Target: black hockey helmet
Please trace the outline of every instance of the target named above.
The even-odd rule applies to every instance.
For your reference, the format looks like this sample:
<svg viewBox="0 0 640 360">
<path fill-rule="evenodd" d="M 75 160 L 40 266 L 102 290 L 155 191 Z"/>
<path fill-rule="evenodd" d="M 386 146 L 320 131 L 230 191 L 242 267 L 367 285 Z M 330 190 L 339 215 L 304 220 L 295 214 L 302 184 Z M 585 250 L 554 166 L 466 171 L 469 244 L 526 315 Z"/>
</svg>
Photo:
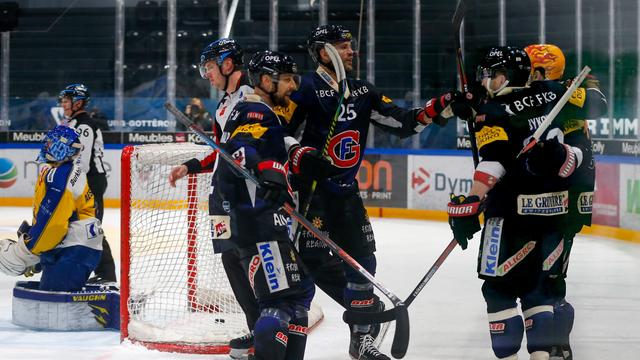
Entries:
<svg viewBox="0 0 640 360">
<path fill-rule="evenodd" d="M 71 84 L 65 87 L 65 89 L 60 92 L 58 98 L 59 104 L 63 98 L 69 98 L 73 102 L 84 100 L 84 106 L 90 101 L 90 93 L 86 85 L 78 83 L 74 83 L 76 84 Z"/>
<path fill-rule="evenodd" d="M 307 48 L 310 55 L 315 62 L 318 63 L 320 58 L 319 51 L 323 48 L 325 43 L 333 44 L 347 41 L 351 42 L 353 38 L 351 32 L 340 25 L 322 25 L 313 30 L 310 34 L 307 41 Z"/>
<path fill-rule="evenodd" d="M 234 39 L 228 38 L 221 38 L 209 44 L 201 51 L 199 65 L 199 69 L 201 77 L 206 79 L 206 72 L 204 65 L 209 61 L 215 61 L 218 66 L 221 66 L 223 62 L 226 58 L 231 58 L 236 66 L 243 66 L 243 50 L 239 44 Z"/>
<path fill-rule="evenodd" d="M 279 75 L 284 74 L 291 74 L 295 75 L 295 80 L 298 85 L 301 77 L 298 74 L 297 65 L 293 58 L 283 53 L 266 50 L 264 51 L 260 51 L 253 55 L 248 64 L 247 71 L 250 82 L 252 86 L 259 86 L 261 76 L 265 74 L 272 76 L 273 81 L 277 83 Z"/>
<path fill-rule="evenodd" d="M 493 78 L 497 72 L 501 72 L 505 74 L 510 86 L 525 86 L 528 80 L 531 69 L 531 65 L 529 57 L 523 48 L 510 46 L 502 46 L 500 47 L 492 47 L 485 55 L 478 66 L 476 78 L 480 83 L 485 77 Z"/>
</svg>

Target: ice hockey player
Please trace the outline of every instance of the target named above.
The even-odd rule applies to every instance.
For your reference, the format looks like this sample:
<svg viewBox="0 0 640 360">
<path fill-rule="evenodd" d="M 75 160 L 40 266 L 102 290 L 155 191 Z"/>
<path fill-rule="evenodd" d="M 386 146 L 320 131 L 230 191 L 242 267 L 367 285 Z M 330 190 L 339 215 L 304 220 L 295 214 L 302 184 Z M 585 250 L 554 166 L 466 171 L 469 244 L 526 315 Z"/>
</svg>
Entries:
<svg viewBox="0 0 640 360">
<path fill-rule="evenodd" d="M 476 140 L 481 161 L 475 170 L 472 187 L 468 196 L 452 194 L 451 201 L 448 205 L 449 221 L 455 237 L 463 249 L 467 247 L 467 242 L 480 228 L 478 216 L 484 208 L 485 224 L 481 240 L 478 267 L 479 277 L 484 280 L 482 290 L 487 306 L 493 352 L 499 359 L 516 359 L 526 327 L 527 347 L 532 360 L 548 359 L 552 344 L 553 312 L 554 299 L 549 293 L 552 279 L 562 272 L 563 227 L 569 208 L 568 196 L 569 178 L 582 161 L 582 154 L 579 148 L 561 144 L 557 131 L 547 131 L 537 146 L 523 156 L 516 156 L 567 89 L 558 82 L 538 81 L 525 88 L 531 69 L 529 57 L 524 49 L 515 47 L 495 47 L 488 51 L 478 66 L 477 79 L 486 91 L 488 98 L 476 104 Z M 585 117 L 580 107 L 567 103 L 559 119 Z M 551 156 L 541 157 L 547 147 L 557 149 Z M 516 302 L 519 298 L 523 316 L 519 313 Z"/>
<path fill-rule="evenodd" d="M 254 55 L 248 65 L 248 75 L 256 93 L 245 95 L 244 100 L 233 108 L 221 136 L 222 148 L 234 157 L 238 164 L 254 172 L 261 185 L 257 188 L 239 176 L 228 163 L 218 160 L 214 173 L 213 192 L 210 203 L 214 236 L 221 241 L 229 239 L 238 245 L 240 258 L 258 301 L 260 314 L 254 329 L 255 358 L 261 360 L 300 359 L 304 357 L 308 319 L 307 314 L 315 289 L 313 282 L 304 272 L 302 262 L 290 240 L 289 217 L 281 207 L 283 203 L 292 201 L 287 179 L 284 131 L 279 119 L 272 109 L 274 105 L 286 106 L 290 95 L 298 86 L 297 66 L 291 57 L 278 52 L 262 51 Z"/>
<path fill-rule="evenodd" d="M 96 121 L 92 119 L 86 109 L 91 98 L 89 90 L 84 84 L 77 83 L 68 85 L 60 93 L 58 99 L 59 104 L 63 109 L 68 126 L 77 129 L 80 135 L 80 141 L 83 146 L 80 156 L 80 164 L 87 177 L 88 186 L 93 194 L 96 211 L 96 217 L 102 222 L 104 211 L 104 202 L 103 198 L 107 187 L 107 181 L 106 172 L 103 161 L 104 151 L 104 143 L 101 129 Z M 100 262 L 94 272 L 96 276 L 90 279 L 91 283 L 116 283 L 115 263 L 106 236 L 102 244 L 103 250 Z"/>
<path fill-rule="evenodd" d="M 104 294 L 88 293 L 86 287 L 87 280 L 99 261 L 101 256 L 103 233 L 100 220 L 96 218 L 93 196 L 88 186 L 86 175 L 77 159 L 82 147 L 79 133 L 70 127 L 59 125 L 47 133 L 37 160 L 43 165 L 36 181 L 32 225 L 24 220 L 18 231 L 18 240 L 0 239 L 0 271 L 11 276 L 28 275 L 42 271 L 40 282 L 19 282 L 14 290 L 13 321 L 17 324 L 40 329 L 67 330 L 100 329 L 106 327 L 119 328 L 118 293 Z M 103 309 L 99 320 L 92 313 L 92 305 Z"/>
<path fill-rule="evenodd" d="M 574 307 L 565 299 L 566 293 L 566 278 L 570 253 L 575 235 L 585 226 L 591 226 L 593 194 L 595 183 L 595 164 L 590 136 L 585 118 L 561 119 L 557 127 L 562 133 L 563 141 L 559 142 L 571 146 L 577 147 L 582 153 L 582 162 L 569 178 L 570 185 L 569 192 L 569 211 L 563 235 L 562 272 L 552 283 L 551 289 L 556 299 L 554 303 L 554 345 L 551 351 L 551 359 L 572 359 L 572 352 L 569 341 L 569 336 L 574 322 Z M 565 56 L 559 47 L 549 44 L 534 44 L 524 48 L 530 59 L 533 73 L 532 81 L 561 81 L 565 70 Z M 583 109 L 587 118 L 598 118 L 607 111 L 607 102 L 599 87 L 599 82 L 590 74 L 584 83 L 584 87 L 579 87 L 570 99 L 570 103 Z M 558 150 L 552 146 L 544 147 L 545 152 L 540 156 L 544 159 L 550 157 Z M 540 168 L 544 169 L 544 164 L 540 164 Z"/>
<path fill-rule="evenodd" d="M 247 95 L 253 93 L 253 89 L 250 85 L 247 76 L 243 72 L 243 48 L 232 38 L 221 38 L 207 45 L 201 52 L 199 66 L 200 74 L 203 79 L 207 79 L 212 87 L 224 92 L 215 112 L 215 121 L 213 125 L 214 134 L 218 143 L 233 108 Z M 246 355 L 253 344 L 253 331 L 255 323 L 259 315 L 257 302 L 239 258 L 238 250 L 234 243 L 229 241 L 214 241 L 214 251 L 221 254 L 223 267 L 231 285 L 233 292 L 245 315 L 249 334 L 231 340 L 230 345 L 231 349 L 230 356 L 234 358 L 241 358 Z M 202 160 L 192 159 L 180 166 L 173 168 L 168 179 L 173 187 L 175 182 L 187 175 L 212 170 L 217 154 L 213 152 Z"/>
<path fill-rule="evenodd" d="M 364 156 L 369 126 L 373 124 L 382 130 L 400 137 L 415 135 L 433 123 L 444 126 L 452 115 L 449 105 L 459 93 L 449 92 L 428 101 L 425 107 L 407 110 L 398 107 L 373 85 L 365 81 L 347 78 L 349 94 L 337 110 L 340 97 L 335 70 L 324 44 L 331 44 L 336 48 L 347 73 L 352 71 L 355 53 L 352 47 L 352 33 L 339 25 L 325 25 L 313 30 L 308 38 L 307 47 L 312 58 L 318 65 L 316 70 L 303 76 L 300 89 L 291 96 L 290 107 L 280 110 L 291 136 L 287 141 L 291 172 L 296 176 L 291 184 L 299 193 L 300 202 L 305 202 L 309 195 L 312 180 L 317 180 L 318 184 L 310 204 L 307 216 L 320 230 L 327 231 L 332 239 L 372 274 L 376 272 L 375 241 L 370 222 L 360 196 L 356 175 Z M 304 263 L 308 266 L 316 284 L 335 299 L 341 299 L 346 309 L 360 311 L 378 311 L 382 308 L 374 299 L 373 285 L 348 266 L 341 264 L 322 243 L 306 231 L 301 231 L 297 244 Z M 349 354 L 356 359 L 390 359 L 374 346 L 370 325 L 355 325 L 351 334 Z M 302 129 L 301 139 L 299 143 L 292 137 Z M 342 271 L 346 277 L 346 285 L 339 284 Z M 324 145 L 328 144 L 326 154 L 322 153 Z M 338 114 L 335 124 L 333 120 L 336 110 Z M 306 204 L 300 204 L 302 210 Z"/>
</svg>

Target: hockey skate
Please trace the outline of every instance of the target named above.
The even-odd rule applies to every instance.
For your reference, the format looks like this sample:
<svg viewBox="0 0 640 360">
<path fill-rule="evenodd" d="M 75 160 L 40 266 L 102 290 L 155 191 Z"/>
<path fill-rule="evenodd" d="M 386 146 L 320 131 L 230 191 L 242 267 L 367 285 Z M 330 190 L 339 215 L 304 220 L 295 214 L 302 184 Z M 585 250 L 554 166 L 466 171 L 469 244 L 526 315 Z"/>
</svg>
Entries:
<svg viewBox="0 0 640 360">
<path fill-rule="evenodd" d="M 237 338 L 232 339 L 229 344 L 230 346 L 230 351 L 229 355 L 231 359 L 238 360 L 249 360 L 254 357 L 249 353 L 254 343 L 254 337 L 252 332 Z"/>
<path fill-rule="evenodd" d="M 552 347 L 550 354 L 550 360 L 572 360 L 572 352 L 571 348 L 568 343 L 565 345 L 556 345 Z"/>
<path fill-rule="evenodd" d="M 349 350 L 349 354 L 353 360 L 390 360 L 390 358 L 382 353 L 375 347 L 374 342 L 374 338 L 369 334 L 351 333 L 351 337 Z"/>
</svg>

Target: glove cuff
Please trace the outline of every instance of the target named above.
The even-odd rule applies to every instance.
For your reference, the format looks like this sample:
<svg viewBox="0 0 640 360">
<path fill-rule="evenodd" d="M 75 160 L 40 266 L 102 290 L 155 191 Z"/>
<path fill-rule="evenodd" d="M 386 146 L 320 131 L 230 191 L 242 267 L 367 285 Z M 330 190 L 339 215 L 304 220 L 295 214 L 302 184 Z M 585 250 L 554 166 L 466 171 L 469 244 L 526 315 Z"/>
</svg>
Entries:
<svg viewBox="0 0 640 360">
<path fill-rule="evenodd" d="M 315 148 L 306 146 L 302 147 L 303 146 L 298 146 L 291 149 L 289 157 L 291 162 L 291 170 L 294 174 L 299 175 L 301 174 L 301 165 L 303 156 L 307 153 L 311 151 L 316 150 Z"/>
<path fill-rule="evenodd" d="M 474 202 L 459 204 L 455 204 L 450 202 L 447 206 L 447 212 L 450 217 L 464 217 L 474 215 L 478 213 L 481 205 L 480 201 L 474 201 Z"/>
</svg>

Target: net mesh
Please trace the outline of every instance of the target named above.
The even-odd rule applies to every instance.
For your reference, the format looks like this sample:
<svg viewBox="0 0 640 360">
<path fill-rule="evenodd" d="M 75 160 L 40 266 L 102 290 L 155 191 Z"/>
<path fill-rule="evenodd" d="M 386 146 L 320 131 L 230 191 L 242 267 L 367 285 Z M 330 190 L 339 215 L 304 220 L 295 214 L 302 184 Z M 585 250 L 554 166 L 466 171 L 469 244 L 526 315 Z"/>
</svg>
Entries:
<svg viewBox="0 0 640 360">
<path fill-rule="evenodd" d="M 212 151 L 210 147 L 187 143 L 179 144 L 138 145 L 131 154 L 130 179 L 131 204 L 122 204 L 130 207 L 129 232 L 129 295 L 127 302 L 130 319 L 128 324 L 129 338 L 141 341 L 222 345 L 235 337 L 243 335 L 247 332 L 244 315 L 234 297 L 224 271 L 219 254 L 214 254 L 211 237 L 208 210 L 208 195 L 210 191 L 211 173 L 190 175 L 178 181 L 175 188 L 170 186 L 167 178 L 172 168 L 192 158 L 202 159 Z"/>
</svg>

